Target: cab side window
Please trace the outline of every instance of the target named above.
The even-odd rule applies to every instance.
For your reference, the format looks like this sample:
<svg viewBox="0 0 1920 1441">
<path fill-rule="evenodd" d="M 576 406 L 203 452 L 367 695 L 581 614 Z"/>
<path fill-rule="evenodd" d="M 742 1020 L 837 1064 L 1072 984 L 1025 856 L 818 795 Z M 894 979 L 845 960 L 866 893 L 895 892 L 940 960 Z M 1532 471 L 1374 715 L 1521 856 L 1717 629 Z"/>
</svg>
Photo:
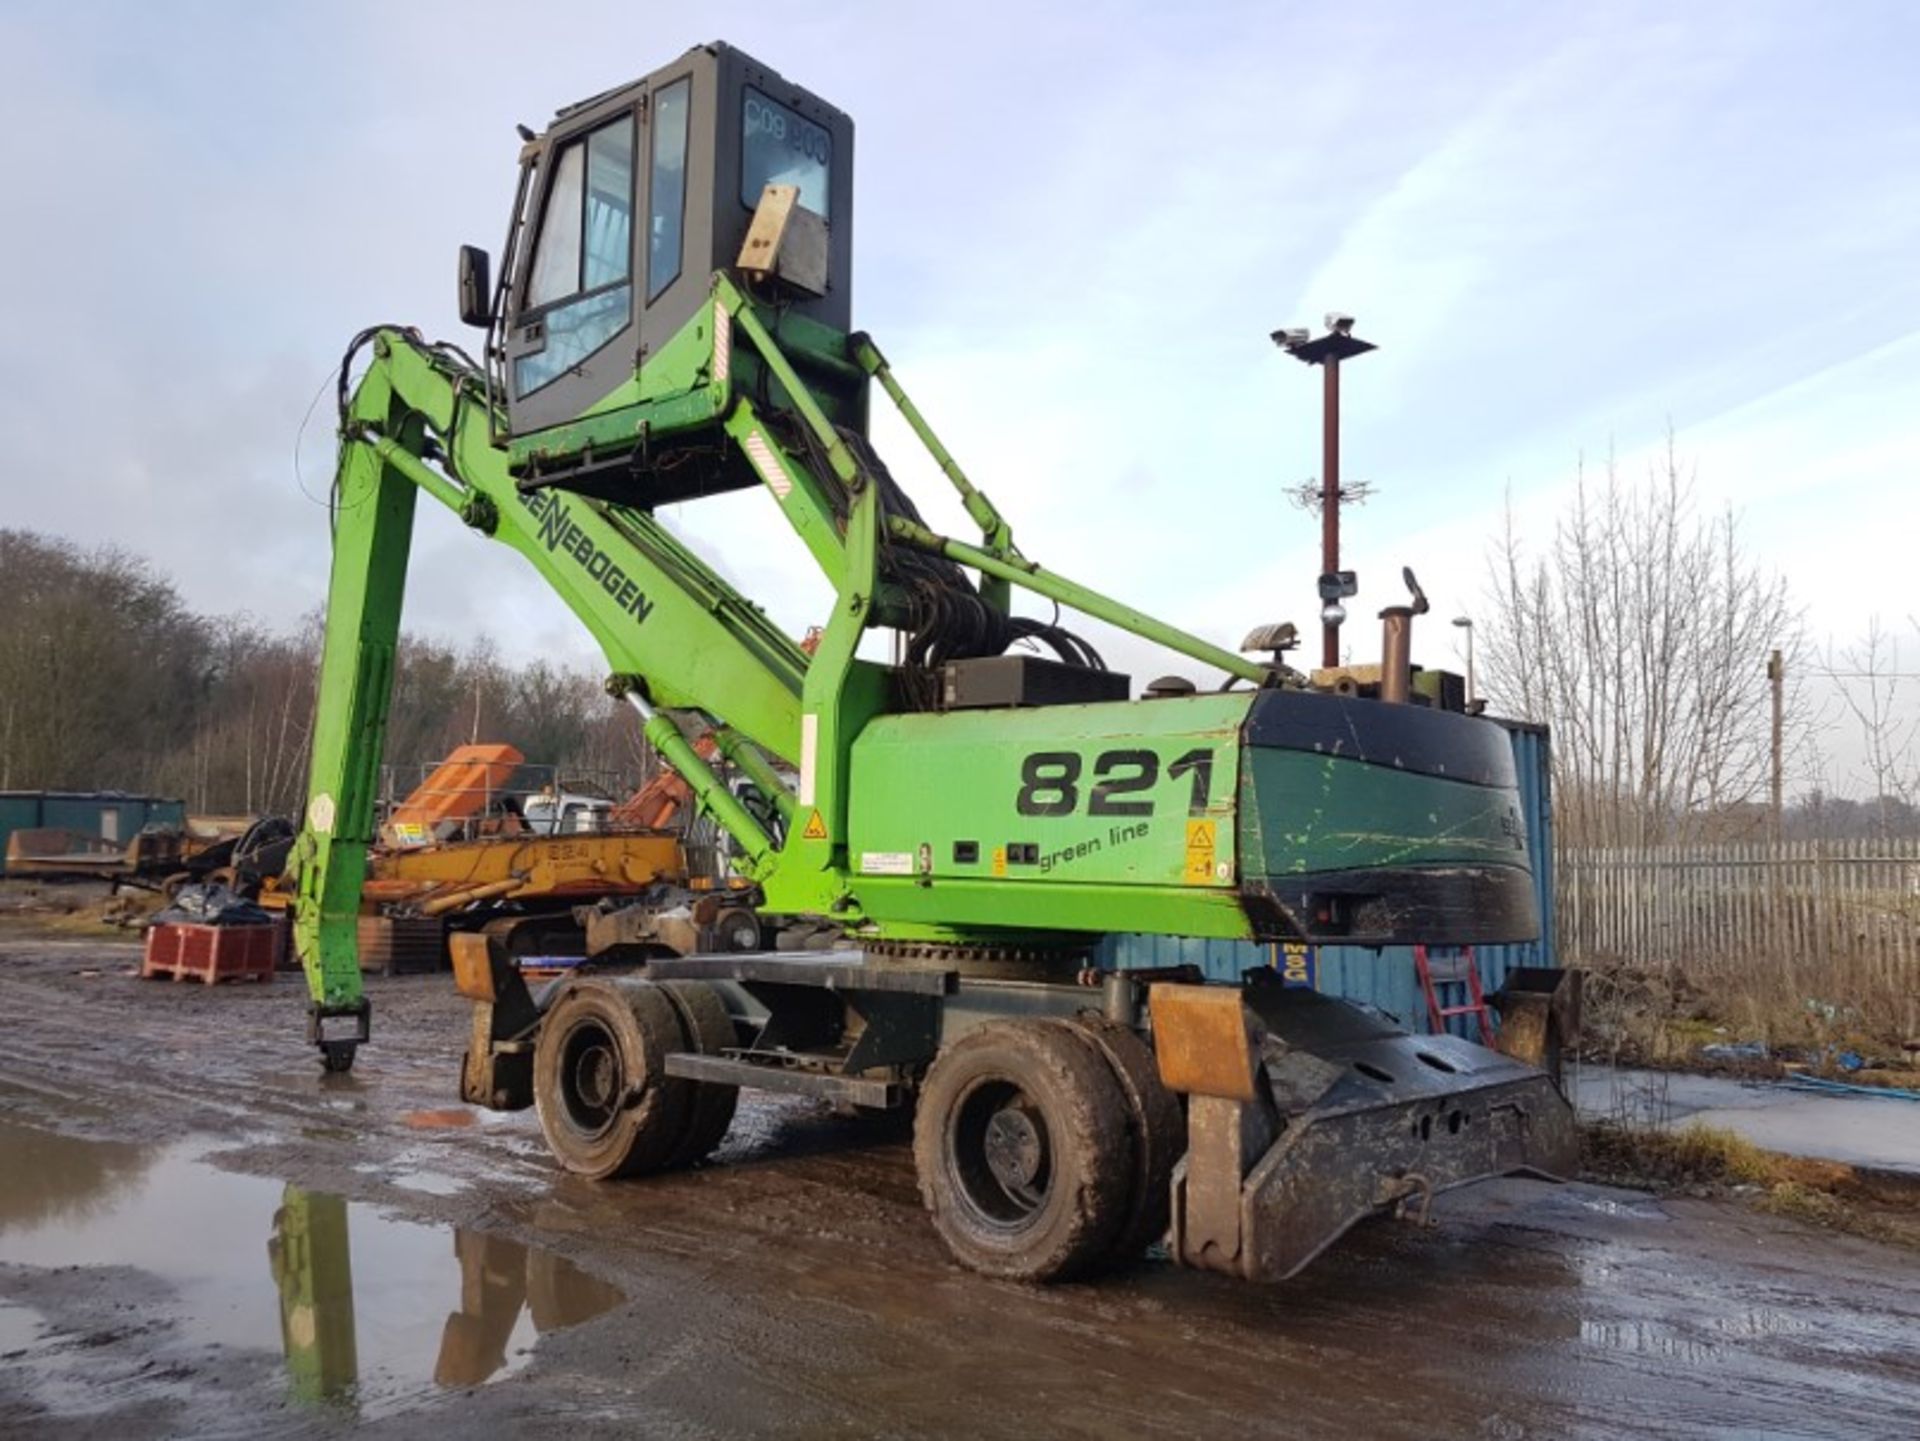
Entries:
<svg viewBox="0 0 1920 1441">
<path fill-rule="evenodd" d="M 631 260 L 632 252 L 634 125 L 630 114 L 562 145 L 553 163 L 553 175 L 532 256 L 522 320 L 544 324 L 545 349 L 515 360 L 515 391 L 524 397 L 578 365 L 628 324 L 632 307 Z"/>
<path fill-rule="evenodd" d="M 688 135 L 689 79 L 681 79 L 655 92 L 653 103 L 647 294 L 649 302 L 658 297 L 681 273 Z"/>
</svg>

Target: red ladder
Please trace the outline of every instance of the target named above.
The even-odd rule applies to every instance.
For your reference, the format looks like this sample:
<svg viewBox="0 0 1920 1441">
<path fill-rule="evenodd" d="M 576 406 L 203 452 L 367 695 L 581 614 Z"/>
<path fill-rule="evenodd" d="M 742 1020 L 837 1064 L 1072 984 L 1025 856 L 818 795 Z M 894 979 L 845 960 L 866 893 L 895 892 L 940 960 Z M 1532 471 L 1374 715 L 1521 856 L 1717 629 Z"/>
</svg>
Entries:
<svg viewBox="0 0 1920 1441">
<path fill-rule="evenodd" d="M 1442 948 L 1442 955 L 1434 956 L 1425 944 L 1413 947 L 1417 970 L 1427 1003 L 1431 1033 L 1446 1033 L 1448 1018 L 1469 1014 L 1475 1017 L 1482 1044 L 1492 1046 L 1494 1038 L 1493 1020 L 1482 987 L 1473 947 Z M 1469 998 L 1465 1003 L 1451 1006 L 1442 1004 L 1438 988 L 1449 985 L 1464 985 Z"/>
</svg>

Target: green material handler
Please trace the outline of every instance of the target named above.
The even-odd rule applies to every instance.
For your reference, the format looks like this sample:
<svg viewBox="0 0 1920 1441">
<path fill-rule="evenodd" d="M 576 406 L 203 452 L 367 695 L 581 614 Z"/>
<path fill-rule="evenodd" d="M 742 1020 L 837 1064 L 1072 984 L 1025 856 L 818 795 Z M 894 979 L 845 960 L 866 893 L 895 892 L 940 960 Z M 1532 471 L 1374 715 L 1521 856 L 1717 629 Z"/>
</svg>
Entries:
<svg viewBox="0 0 1920 1441">
<path fill-rule="evenodd" d="M 1538 927 L 1510 745 L 1499 726 L 1415 696 L 1401 703 L 1317 689 L 1272 653 L 1250 660 L 1053 573 L 1021 552 L 1008 522 L 938 440 L 871 339 L 850 327 L 853 126 L 847 116 L 734 49 L 717 44 L 565 111 L 522 147 L 520 181 L 496 282 L 483 251 L 460 252 L 461 318 L 487 332 L 481 361 L 393 325 L 361 332 L 343 360 L 331 586 L 308 810 L 296 855 L 295 942 L 314 994 L 309 1032 L 329 1067 L 344 1070 L 371 1032 L 354 943 L 416 496 L 422 490 L 532 565 L 593 635 L 652 746 L 685 780 L 773 911 L 830 917 L 851 939 L 839 953 L 659 958 L 629 973 L 580 975 L 534 996 L 505 957 L 472 936 L 455 952 L 457 984 L 476 1004 L 461 1090 L 479 1105 L 537 1106 L 548 1143 L 568 1170 L 603 1178 L 689 1164 L 716 1148 L 742 1085 L 873 1107 L 917 1105 L 915 1161 L 934 1222 L 961 1261 L 992 1274 L 1047 1280 L 1140 1251 L 1170 1228 L 1175 1259 L 1261 1279 L 1290 1275 L 1357 1218 L 1484 1175 L 1567 1169 L 1572 1118 L 1552 1079 L 1537 1068 L 1573 1017 L 1567 986 L 1543 975 L 1510 996 L 1509 1055 L 1444 1036 L 1412 1037 L 1347 1005 L 1254 976 L 1236 987 L 1103 966 L 1099 939 L 1120 932 L 1277 942 L 1452 945 L 1529 939 Z M 659 507 L 751 487 L 782 512 L 834 593 L 817 645 L 805 650 L 660 522 Z M 877 387 L 956 489 L 978 539 L 942 536 L 927 525 L 866 438 Z M 1087 614 L 1199 664 L 1215 688 L 1134 687 L 1056 617 Z M 1016 594 L 1033 595 L 1055 620 L 1022 613 Z M 862 642 L 890 632 L 891 664 Z"/>
</svg>

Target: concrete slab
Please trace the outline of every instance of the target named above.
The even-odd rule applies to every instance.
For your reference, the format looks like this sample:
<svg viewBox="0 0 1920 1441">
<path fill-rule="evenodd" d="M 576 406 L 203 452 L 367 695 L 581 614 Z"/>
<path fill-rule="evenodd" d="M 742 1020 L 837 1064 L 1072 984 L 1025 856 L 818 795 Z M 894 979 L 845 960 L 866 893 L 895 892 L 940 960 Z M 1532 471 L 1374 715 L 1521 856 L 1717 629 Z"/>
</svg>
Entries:
<svg viewBox="0 0 1920 1441">
<path fill-rule="evenodd" d="M 1729 1078 L 1584 1065 L 1578 1068 L 1571 1088 L 1576 1107 L 1583 1116 L 1662 1126 L 1697 1124 L 1725 1128 L 1770 1151 L 1920 1175 L 1920 1102 L 1868 1096 L 1826 1096 L 1791 1090 L 1774 1082 L 1745 1082 Z"/>
</svg>

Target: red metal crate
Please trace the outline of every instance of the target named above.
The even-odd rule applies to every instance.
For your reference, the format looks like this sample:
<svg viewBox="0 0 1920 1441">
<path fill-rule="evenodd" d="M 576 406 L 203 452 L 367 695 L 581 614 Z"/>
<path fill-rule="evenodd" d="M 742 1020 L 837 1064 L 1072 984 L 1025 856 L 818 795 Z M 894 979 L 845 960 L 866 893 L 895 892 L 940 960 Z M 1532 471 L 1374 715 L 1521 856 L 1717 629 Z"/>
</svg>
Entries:
<svg viewBox="0 0 1920 1441">
<path fill-rule="evenodd" d="M 148 929 L 141 974 L 143 978 L 199 979 L 209 985 L 225 980 L 247 979 L 266 981 L 272 980 L 278 955 L 281 930 L 277 925 L 215 926 L 192 924 L 162 924 Z"/>
</svg>

